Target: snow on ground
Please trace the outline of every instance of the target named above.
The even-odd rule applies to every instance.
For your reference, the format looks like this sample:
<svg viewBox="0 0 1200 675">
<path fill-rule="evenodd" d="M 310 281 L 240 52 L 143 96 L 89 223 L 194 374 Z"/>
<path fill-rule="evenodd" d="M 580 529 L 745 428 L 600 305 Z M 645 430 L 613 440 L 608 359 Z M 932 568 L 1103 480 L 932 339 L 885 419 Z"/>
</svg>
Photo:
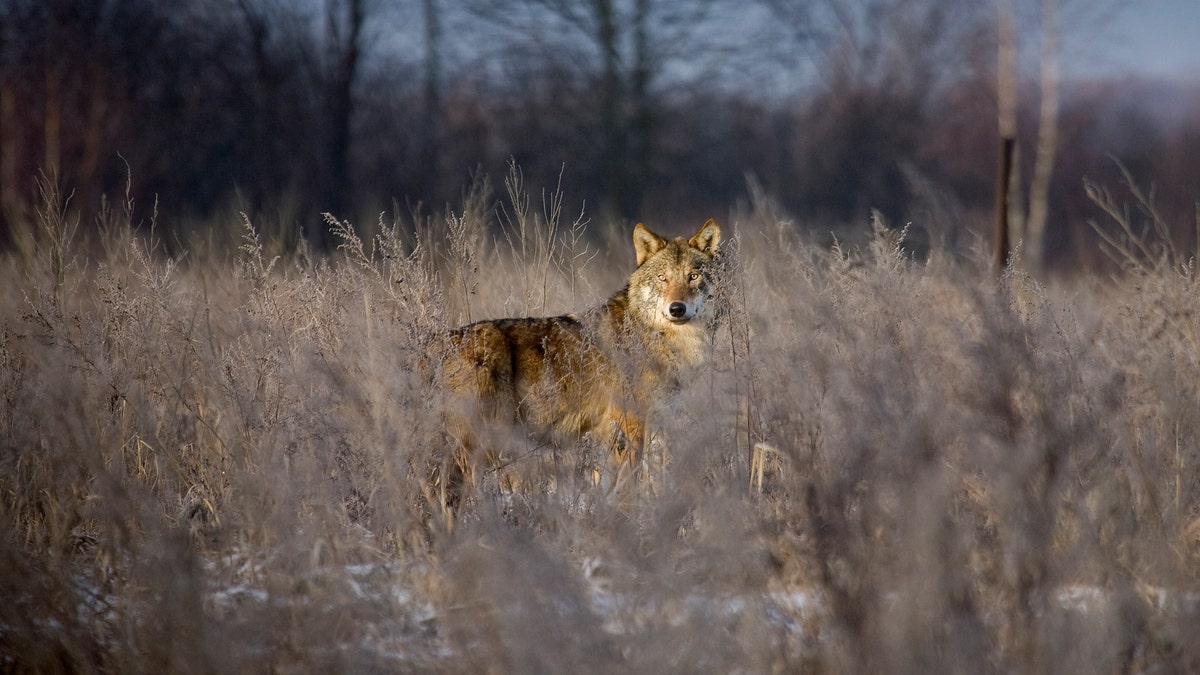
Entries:
<svg viewBox="0 0 1200 675">
<path fill-rule="evenodd" d="M 351 605 L 364 613 L 358 619 L 370 625 L 368 633 L 357 633 L 358 644 L 341 644 L 341 649 L 370 653 L 374 659 L 412 664 L 414 652 L 426 660 L 453 660 L 456 650 L 440 632 L 439 621 L 443 614 L 457 609 L 439 606 L 413 585 L 413 580 L 432 573 L 392 562 L 320 567 L 310 572 L 290 589 L 271 589 L 262 561 L 255 563 L 236 555 L 207 565 L 210 582 L 207 608 L 219 619 L 269 609 L 308 607 L 331 598 L 343 608 Z M 715 626 L 749 616 L 776 628 L 785 641 L 801 652 L 811 651 L 829 614 L 828 600 L 819 589 L 809 588 L 778 589 L 758 595 L 705 593 L 701 590 L 675 597 L 627 589 L 643 587 L 624 577 L 634 573 L 596 558 L 579 560 L 581 576 L 587 585 L 585 598 L 604 630 L 612 636 L 633 636 L 652 627 L 678 627 L 697 620 Z M 1088 585 L 1065 585 L 1052 594 L 1052 608 L 1083 618 L 1111 616 L 1119 599 L 1103 587 Z M 1147 585 L 1137 593 L 1154 611 L 1166 615 L 1195 615 L 1200 612 L 1200 594 Z M 899 602 L 899 594 L 888 594 L 886 598 Z"/>
</svg>

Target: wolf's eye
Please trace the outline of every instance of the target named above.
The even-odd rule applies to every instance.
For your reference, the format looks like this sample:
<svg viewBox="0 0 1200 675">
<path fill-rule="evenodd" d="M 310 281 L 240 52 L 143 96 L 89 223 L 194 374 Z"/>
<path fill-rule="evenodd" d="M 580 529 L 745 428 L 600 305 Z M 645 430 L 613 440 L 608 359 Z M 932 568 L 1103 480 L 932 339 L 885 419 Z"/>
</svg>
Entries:
<svg viewBox="0 0 1200 675">
<path fill-rule="evenodd" d="M 695 281 L 699 279 L 700 277 L 699 273 L 693 272 L 689 274 L 689 280 L 691 281 Z"/>
<path fill-rule="evenodd" d="M 659 274 L 658 276 L 657 274 L 657 279 L 661 282 L 666 282 L 667 278 L 665 274 Z"/>
</svg>

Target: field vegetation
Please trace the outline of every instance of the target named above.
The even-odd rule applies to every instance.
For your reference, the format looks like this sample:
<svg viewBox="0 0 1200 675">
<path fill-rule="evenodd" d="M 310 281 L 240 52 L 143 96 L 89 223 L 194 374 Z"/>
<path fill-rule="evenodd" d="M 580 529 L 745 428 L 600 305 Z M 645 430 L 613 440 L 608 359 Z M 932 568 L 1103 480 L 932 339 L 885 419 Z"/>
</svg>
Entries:
<svg viewBox="0 0 1200 675">
<path fill-rule="evenodd" d="M 95 221 L 81 222 L 50 180 L 0 268 L 0 666 L 15 672 L 1182 672 L 1200 670 L 1200 300 L 1191 256 L 1166 248 L 1117 204 L 1101 227 L 1122 267 L 1120 275 L 1042 282 L 1016 272 L 992 273 L 987 252 L 915 254 L 899 228 L 861 228 L 831 245 L 810 241 L 764 197 L 718 219 L 726 230 L 725 324 L 715 339 L 713 369 L 671 402 L 633 491 L 617 497 L 588 480 L 594 448 L 527 445 L 519 490 L 484 477 L 448 527 L 427 478 L 448 447 L 440 419 L 446 402 L 420 365 L 445 330 L 471 319 L 580 310 L 619 288 L 634 263 L 627 233 L 593 229 L 562 194 L 524 185 L 515 170 L 497 191 L 481 179 L 446 214 L 354 223 L 328 218 L 336 250 L 316 255 L 295 234 L 246 219 L 219 222 L 191 239 L 163 240 L 158 222 L 135 221 L 133 204 L 110 204 Z"/>
</svg>

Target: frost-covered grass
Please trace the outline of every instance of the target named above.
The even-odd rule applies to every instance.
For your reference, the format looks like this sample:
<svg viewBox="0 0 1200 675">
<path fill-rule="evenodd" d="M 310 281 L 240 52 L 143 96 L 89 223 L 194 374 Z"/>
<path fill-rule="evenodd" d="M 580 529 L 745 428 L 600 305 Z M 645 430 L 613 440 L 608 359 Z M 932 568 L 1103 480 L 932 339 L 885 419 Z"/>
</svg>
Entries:
<svg viewBox="0 0 1200 675">
<path fill-rule="evenodd" d="M 1151 672 L 1200 669 L 1200 406 L 1200 295 L 1188 267 L 1136 266 L 1118 280 L 1081 278 L 1045 286 L 1014 272 L 998 280 L 973 256 L 915 261 L 885 233 L 840 250 L 813 246 L 765 209 L 721 222 L 728 237 L 727 322 L 716 340 L 715 366 L 669 404 L 640 482 L 619 498 L 592 484 L 587 469 L 602 459 L 589 447 L 540 448 L 517 433 L 502 442 L 527 443 L 522 490 L 507 494 L 494 479 L 482 480 L 449 530 L 426 480 L 447 446 L 439 413 L 445 402 L 418 365 L 445 329 L 463 321 L 513 314 L 545 314 L 583 308 L 619 287 L 633 264 L 627 236 L 562 221 L 554 202 L 530 205 L 515 182 L 497 224 L 489 193 L 475 189 L 449 218 L 372 225 L 373 237 L 333 220 L 346 246 L 327 258 L 283 248 L 245 223 L 240 247 L 194 244 L 172 258 L 151 231 L 134 232 L 123 215 L 74 227 L 51 191 L 22 254 L 8 254 L 0 273 L 0 667 L 21 671 L 666 672 L 870 671 Z"/>
</svg>

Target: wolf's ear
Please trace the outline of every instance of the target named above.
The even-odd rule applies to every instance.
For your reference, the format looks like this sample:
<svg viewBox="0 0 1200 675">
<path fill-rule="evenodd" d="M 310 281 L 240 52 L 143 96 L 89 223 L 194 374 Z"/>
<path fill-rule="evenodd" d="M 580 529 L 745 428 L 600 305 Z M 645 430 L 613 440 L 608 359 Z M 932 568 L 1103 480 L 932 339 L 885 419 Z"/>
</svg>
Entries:
<svg viewBox="0 0 1200 675">
<path fill-rule="evenodd" d="M 636 255 L 636 260 L 638 267 L 648 258 L 666 246 L 667 242 L 666 240 L 650 231 L 644 224 L 639 223 L 634 227 L 633 239 Z"/>
<path fill-rule="evenodd" d="M 694 236 L 689 241 L 689 246 L 710 254 L 711 255 L 715 254 L 720 241 L 720 229 L 715 220 L 710 218 Z"/>
</svg>

